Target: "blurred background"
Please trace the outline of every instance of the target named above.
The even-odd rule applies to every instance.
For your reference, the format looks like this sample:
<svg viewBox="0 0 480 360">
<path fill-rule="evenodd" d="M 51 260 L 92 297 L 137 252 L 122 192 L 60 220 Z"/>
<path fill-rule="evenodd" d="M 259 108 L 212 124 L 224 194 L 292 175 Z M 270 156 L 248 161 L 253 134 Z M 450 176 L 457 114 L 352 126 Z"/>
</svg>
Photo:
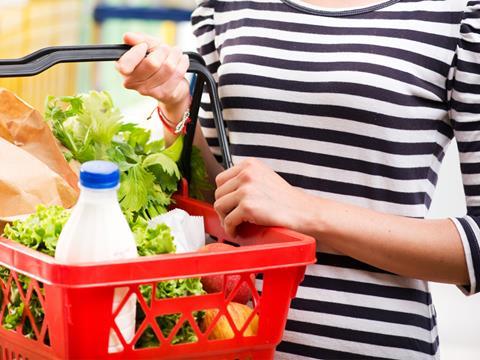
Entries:
<svg viewBox="0 0 480 360">
<path fill-rule="evenodd" d="M 82 0 L 0 0 L 0 58 L 14 58 L 21 57 L 43 47 L 58 45 L 107 43 L 122 43 L 122 33 L 129 31 L 145 32 L 159 37 L 166 43 L 178 45 L 186 51 L 195 50 L 194 42 L 190 27 L 189 17 L 194 5 L 194 0 L 113 0 L 106 1 Z M 116 103 L 122 110 L 128 122 L 143 122 L 155 106 L 155 101 L 141 96 L 123 88 L 121 78 L 116 72 L 112 63 L 95 64 L 61 64 L 35 77 L 23 78 L 0 79 L 0 87 L 8 88 L 42 112 L 46 95 L 69 95 L 94 89 L 108 90 Z M 480 360 L 480 295 L 465 297 L 454 285 L 432 284 L 433 299 L 437 307 L 442 360 Z M 443 164 L 437 189 L 429 216 L 435 218 L 449 216 L 462 216 L 465 212 L 465 204 L 458 161 L 456 144 L 452 143 Z M 147 126 L 159 135 L 160 127 L 158 122 L 147 122 Z"/>
<path fill-rule="evenodd" d="M 88 0 L 0 0 L 0 58 L 12 58 L 21 57 L 43 47 L 59 45 L 106 43 L 113 44 L 122 43 L 122 35 L 127 31 L 142 32 L 157 36 L 166 43 L 180 45 L 185 51 L 194 50 L 194 40 L 190 30 L 190 14 L 194 6 L 194 0 L 112 0 L 106 1 Z M 115 70 L 111 61 L 106 63 L 62 64 L 32 78 L 22 78 L 0 79 L 0 86 L 11 90 L 39 110 L 43 110 L 46 95 L 68 95 L 93 89 L 108 90 L 126 113 L 134 113 L 145 104 L 156 104 L 123 87 L 121 78 Z"/>
</svg>

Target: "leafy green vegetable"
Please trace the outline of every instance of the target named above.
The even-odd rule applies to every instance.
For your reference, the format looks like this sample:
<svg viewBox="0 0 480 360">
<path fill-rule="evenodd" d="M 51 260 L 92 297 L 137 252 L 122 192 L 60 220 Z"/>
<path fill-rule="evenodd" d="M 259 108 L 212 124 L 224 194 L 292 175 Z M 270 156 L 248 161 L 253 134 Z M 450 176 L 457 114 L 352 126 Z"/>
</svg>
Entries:
<svg viewBox="0 0 480 360">
<path fill-rule="evenodd" d="M 36 213 L 29 216 L 24 220 L 17 220 L 10 224 L 6 224 L 3 236 L 31 248 L 51 256 L 54 256 L 57 241 L 63 227 L 69 217 L 69 213 L 63 208 L 59 206 L 54 206 L 46 207 L 42 205 L 37 207 Z M 14 330 L 21 323 L 25 306 L 23 302 L 16 282 L 12 281 L 7 309 L 2 320 L 3 326 L 7 329 Z M 29 304 L 30 311 L 38 328 L 40 328 L 44 318 L 44 311 L 39 299 L 38 294 L 34 291 L 31 296 Z M 27 276 L 21 274 L 17 274 L 19 283 L 25 297 L 30 280 Z M 23 333 L 26 337 L 35 339 L 35 334 L 33 329 L 31 323 L 26 321 L 24 326 Z M 4 267 L 0 267 L 0 278 L 6 283 L 10 275 L 10 271 Z M 39 283 L 41 294 L 43 297 L 43 284 Z M 3 298 L 0 286 L 0 300 Z"/>
<path fill-rule="evenodd" d="M 156 154 L 151 154 L 147 156 L 144 160 L 142 165 L 146 168 L 156 165 L 160 166 L 160 167 L 166 174 L 175 176 L 175 180 L 180 178 L 180 173 L 178 168 L 175 162 L 171 158 L 166 155 L 162 153 L 154 153 Z"/>
<path fill-rule="evenodd" d="M 11 294 L 10 301 L 7 307 L 7 314 L 4 319 L 4 325 L 5 329 L 10 330 L 14 330 L 21 321 L 23 314 L 24 308 L 24 304 L 21 300 L 19 295 L 18 288 L 14 285 L 11 290 Z M 33 331 L 29 336 L 34 334 Z"/>
<path fill-rule="evenodd" d="M 118 194 L 119 200 L 123 208 L 129 211 L 137 212 L 148 202 L 148 191 L 153 186 L 155 178 L 152 174 L 146 171 L 141 165 L 137 164 L 132 167 L 126 172 L 122 173 L 121 178 L 121 182 Z"/>
<path fill-rule="evenodd" d="M 4 313 L 2 321 L 3 327 L 9 330 L 15 330 L 22 321 L 24 314 L 25 305 L 20 294 L 19 288 L 16 281 L 12 280 L 6 310 Z M 35 290 L 30 296 L 29 309 L 32 315 L 37 328 L 40 329 L 44 319 L 44 312 L 37 293 Z M 23 328 L 23 333 L 26 338 L 37 339 L 29 318 L 27 316 Z M 31 279 L 21 274 L 17 274 L 18 280 L 23 296 L 25 296 Z M 10 275 L 10 270 L 4 267 L 0 266 L 0 279 L 6 283 Z M 3 303 L 3 298 L 4 296 L 2 288 L 0 286 L 0 303 Z M 43 284 L 38 283 L 41 295 L 44 296 Z M 44 341 L 49 345 L 49 340 L 48 338 Z"/>
<path fill-rule="evenodd" d="M 68 159 L 75 159 L 81 163 L 91 160 L 108 160 L 117 163 L 121 172 L 121 181 L 119 193 L 119 199 L 122 209 L 130 220 L 135 221 L 138 216 L 148 220 L 165 212 L 172 194 L 177 188 L 181 175 L 176 162 L 179 158 L 183 147 L 183 140 L 178 140 L 170 147 L 166 149 L 163 141 L 150 141 L 150 131 L 131 123 L 123 123 L 120 111 L 114 105 L 110 95 L 106 92 L 92 92 L 72 97 L 48 97 L 45 117 L 51 124 L 54 134 L 69 151 L 64 155 Z"/>
<path fill-rule="evenodd" d="M 174 253 L 176 249 L 169 227 L 165 224 L 159 224 L 155 227 L 149 227 L 146 221 L 139 218 L 131 227 L 134 234 L 137 246 L 137 251 L 140 256 L 148 256 L 167 253 Z"/>
<path fill-rule="evenodd" d="M 60 206 L 53 206 L 47 207 L 40 205 L 37 209 L 36 213 L 29 216 L 23 221 L 18 220 L 6 225 L 4 229 L 4 236 L 23 245 L 54 257 L 56 244 L 61 231 L 69 216 L 68 212 Z"/>
<path fill-rule="evenodd" d="M 107 159 L 106 151 L 110 146 L 114 137 L 119 131 L 121 127 L 121 114 L 119 109 L 113 106 L 113 102 L 110 96 L 107 92 L 97 92 L 93 91 L 88 94 L 84 94 L 76 96 L 60 97 L 55 97 L 51 96 L 47 98 L 46 113 L 46 118 L 51 121 L 54 134 L 71 153 L 76 160 L 83 162 L 95 159 Z"/>
<path fill-rule="evenodd" d="M 190 164 L 191 162 L 191 176 L 189 184 L 189 195 L 194 198 L 201 200 L 204 200 L 204 193 L 208 191 L 213 189 L 213 185 L 209 182 L 205 164 L 200 151 L 197 147 L 193 146 L 192 149 Z"/>
<path fill-rule="evenodd" d="M 182 152 L 184 142 L 184 138 L 183 136 L 179 136 L 174 142 L 171 146 L 163 151 L 163 154 L 167 156 L 173 160 L 174 162 L 178 162 L 180 160 Z"/>
<path fill-rule="evenodd" d="M 166 224 L 160 224 L 153 228 L 147 226 L 147 222 L 142 219 L 138 219 L 136 223 L 131 226 L 135 236 L 138 252 L 140 256 L 146 256 L 164 253 L 172 253 L 176 250 L 170 230 Z M 201 282 L 199 278 L 184 279 L 164 281 L 156 283 L 156 299 L 162 299 L 186 296 L 200 295 L 205 293 Z M 174 327 L 180 319 L 180 314 L 161 315 L 155 319 L 164 336 L 168 336 Z M 172 344 L 198 341 L 193 328 L 188 324 L 183 324 L 173 339 Z M 148 328 L 141 336 L 136 345 L 138 348 L 155 347 L 159 345 L 158 341 L 152 329 Z M 151 286 L 143 285 L 140 290 L 147 304 L 151 304 L 152 298 Z M 141 310 L 137 307 L 137 324 L 139 324 L 144 320 L 145 316 Z M 195 312 L 194 317 L 197 322 L 203 317 L 203 312 Z"/>
</svg>

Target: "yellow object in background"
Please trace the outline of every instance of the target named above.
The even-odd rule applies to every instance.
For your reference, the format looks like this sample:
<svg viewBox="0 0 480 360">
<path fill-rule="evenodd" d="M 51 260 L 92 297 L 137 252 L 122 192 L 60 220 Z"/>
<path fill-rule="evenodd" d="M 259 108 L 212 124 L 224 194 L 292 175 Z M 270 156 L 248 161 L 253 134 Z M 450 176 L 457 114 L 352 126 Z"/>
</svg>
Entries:
<svg viewBox="0 0 480 360">
<path fill-rule="evenodd" d="M 0 5 L 0 58 L 4 59 L 22 57 L 41 48 L 56 45 L 70 45 L 79 43 L 80 31 L 81 0 L 31 0 L 29 1 L 9 2 L 5 5 Z M 9 89 L 43 113 L 44 102 L 47 95 L 72 95 L 76 92 L 77 64 L 60 64 L 43 73 L 33 77 L 15 78 L 0 78 L 0 86 Z"/>
<path fill-rule="evenodd" d="M 163 23 L 162 30 L 163 40 L 168 44 L 172 46 L 177 44 L 177 26 L 175 22 L 171 21 L 166 21 Z"/>
</svg>

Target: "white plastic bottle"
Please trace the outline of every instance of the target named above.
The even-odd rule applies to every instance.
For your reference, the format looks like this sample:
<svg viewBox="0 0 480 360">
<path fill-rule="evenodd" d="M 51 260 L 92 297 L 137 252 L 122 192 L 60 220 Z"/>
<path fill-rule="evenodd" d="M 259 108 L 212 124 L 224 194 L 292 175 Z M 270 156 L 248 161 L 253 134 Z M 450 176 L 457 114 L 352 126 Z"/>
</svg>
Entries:
<svg viewBox="0 0 480 360">
<path fill-rule="evenodd" d="M 134 237 L 120 207 L 117 196 L 117 191 L 119 184 L 119 169 L 114 163 L 103 161 L 92 161 L 82 164 L 80 172 L 80 197 L 62 231 L 56 248 L 55 257 L 59 262 L 67 264 L 74 264 L 136 258 L 138 256 Z M 125 340 L 129 343 L 133 338 L 135 330 L 136 297 L 132 295 L 127 302 L 115 320 L 118 327 Z M 110 336 L 108 349 L 110 353 L 122 351 L 123 347 L 112 329 Z M 116 310 L 119 304 L 128 292 L 128 288 L 117 288 L 115 291 L 112 312 Z"/>
</svg>

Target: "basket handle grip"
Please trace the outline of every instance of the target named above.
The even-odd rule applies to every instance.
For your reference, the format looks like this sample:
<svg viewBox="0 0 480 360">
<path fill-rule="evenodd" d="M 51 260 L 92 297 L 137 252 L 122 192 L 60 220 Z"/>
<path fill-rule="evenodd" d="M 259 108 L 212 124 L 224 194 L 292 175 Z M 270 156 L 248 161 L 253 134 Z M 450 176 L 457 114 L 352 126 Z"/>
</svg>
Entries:
<svg viewBox="0 0 480 360">
<path fill-rule="evenodd" d="M 123 44 L 116 45 L 95 45 L 61 46 L 43 48 L 24 57 L 15 59 L 0 59 L 0 77 L 23 77 L 36 75 L 59 63 L 85 62 L 114 61 L 118 60 L 131 46 Z M 187 128 L 187 133 L 182 160 L 183 166 L 189 180 L 190 168 L 184 164 L 190 164 L 189 160 L 200 103 L 200 98 L 203 91 L 203 84 L 207 83 L 207 90 L 211 99 L 213 116 L 225 168 L 231 167 L 233 163 L 228 145 L 227 136 L 215 81 L 211 73 L 207 69 L 201 56 L 195 53 L 188 52 L 190 63 L 188 72 L 197 74 L 196 84 L 192 100 L 191 116 L 192 121 Z"/>
</svg>

